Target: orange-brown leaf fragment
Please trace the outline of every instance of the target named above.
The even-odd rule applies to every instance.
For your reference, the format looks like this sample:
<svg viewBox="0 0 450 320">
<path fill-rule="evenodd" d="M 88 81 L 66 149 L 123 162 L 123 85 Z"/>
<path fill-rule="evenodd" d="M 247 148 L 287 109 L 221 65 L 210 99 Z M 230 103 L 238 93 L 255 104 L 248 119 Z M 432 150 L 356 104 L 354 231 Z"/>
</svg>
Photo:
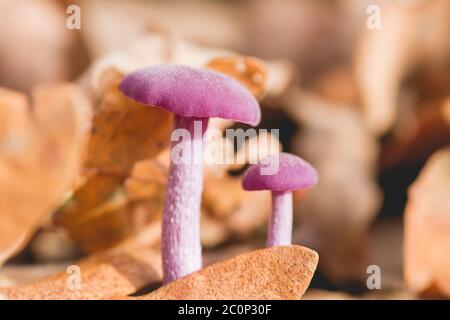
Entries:
<svg viewBox="0 0 450 320">
<path fill-rule="evenodd" d="M 265 93 L 267 81 L 267 71 L 263 61 L 253 57 L 236 55 L 236 56 L 221 58 L 217 58 L 210 61 L 207 65 L 207 67 L 223 73 L 235 79 L 245 86 L 253 95 L 258 97 Z"/>
<path fill-rule="evenodd" d="M 162 275 L 160 255 L 152 249 L 146 248 L 140 248 L 138 249 L 110 252 L 88 258 L 79 262 L 75 267 L 79 267 L 80 282 L 78 289 L 75 282 L 76 273 L 76 269 L 71 269 L 72 266 L 68 267 L 67 272 L 63 272 L 34 283 L 11 288 L 0 288 L 0 294 L 11 300 L 81 300 L 106 299 L 112 296 L 132 294 L 144 287 L 153 283 L 160 283 Z"/>
<path fill-rule="evenodd" d="M 409 197 L 405 214 L 405 260 L 404 265 L 405 279 L 408 289 L 417 294 L 422 294 L 435 297 L 440 296 L 450 297 L 450 190 L 450 148 L 446 148 L 433 154 L 412 186 L 409 191 Z"/>
<path fill-rule="evenodd" d="M 29 108 L 26 97 L 19 93 L 0 88 L 0 245 L 0 264 L 20 249 L 52 210 L 62 201 L 65 193 L 71 189 L 78 178 L 91 124 L 91 108 L 85 96 L 74 85 L 63 84 L 59 85 L 37 87 L 32 93 L 33 107 Z"/>
<path fill-rule="evenodd" d="M 158 155 L 169 143 L 169 137 L 172 126 L 171 114 L 158 108 L 150 107 L 137 103 L 126 97 L 118 90 L 118 80 L 102 96 L 101 104 L 94 117 L 93 130 L 88 152 L 86 167 L 96 169 L 105 172 L 121 175 L 128 176 L 135 162 Z"/>
<path fill-rule="evenodd" d="M 228 260 L 208 266 L 197 272 L 170 283 L 147 295 L 140 297 L 140 299 L 270 299 L 297 299 L 301 298 L 308 286 L 316 268 L 318 261 L 317 253 L 305 247 L 292 245 L 268 248 L 245 253 Z"/>
</svg>

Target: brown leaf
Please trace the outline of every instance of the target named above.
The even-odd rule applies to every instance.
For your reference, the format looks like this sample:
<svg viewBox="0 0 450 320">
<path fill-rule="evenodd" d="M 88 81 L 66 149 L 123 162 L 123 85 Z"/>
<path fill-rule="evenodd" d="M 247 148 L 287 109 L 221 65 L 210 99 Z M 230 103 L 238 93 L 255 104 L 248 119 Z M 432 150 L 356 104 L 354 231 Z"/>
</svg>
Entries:
<svg viewBox="0 0 450 320">
<path fill-rule="evenodd" d="M 83 185 L 75 191 L 71 199 L 60 209 L 55 217 L 55 222 L 65 228 L 73 240 L 89 253 L 106 249 L 116 245 L 146 228 L 161 212 L 164 187 L 167 168 L 155 159 L 168 147 L 170 131 L 172 127 L 172 118 L 170 114 L 160 109 L 141 105 L 124 96 L 118 89 L 118 84 L 122 76 L 116 73 L 106 84 L 100 100 L 100 105 L 96 110 L 85 168 L 92 172 Z M 138 168 L 136 172 L 132 171 L 135 165 L 145 159 L 147 164 Z"/>
<path fill-rule="evenodd" d="M 118 89 L 119 80 L 115 82 L 103 95 L 100 106 L 94 117 L 93 130 L 85 166 L 105 172 L 123 176 L 128 176 L 135 162 L 147 158 L 156 157 L 169 143 L 169 137 L 172 126 L 171 114 L 158 108 L 148 107 L 133 101 L 122 94 Z"/>
<path fill-rule="evenodd" d="M 410 291 L 422 295 L 436 297 L 441 296 L 450 297 L 450 201 L 449 197 L 450 183 L 450 148 L 447 147 L 433 154 L 422 170 L 419 176 L 409 190 L 408 199 L 405 215 L 405 239 L 404 250 L 405 254 L 404 271 L 406 284 Z"/>
<path fill-rule="evenodd" d="M 172 282 L 149 294 L 138 298 L 139 299 L 217 299 L 221 300 L 231 299 L 235 300 L 244 299 L 300 299 L 308 287 L 318 262 L 318 256 L 316 252 L 304 247 L 292 245 L 291 246 L 273 247 L 245 253 L 231 259 L 208 266 L 201 270 L 176 281 Z"/>
<path fill-rule="evenodd" d="M 258 97 L 262 95 L 266 89 L 267 75 L 267 71 L 263 62 L 257 58 L 246 56 L 232 56 L 228 57 L 218 58 L 212 60 L 207 63 L 207 67 L 223 73 L 237 80 L 247 87 L 247 88 L 253 95 Z"/>
<path fill-rule="evenodd" d="M 155 180 L 158 176 L 163 176 L 160 166 L 153 165 L 150 171 L 144 172 L 141 168 L 139 172 L 142 176 L 132 176 L 125 180 L 114 176 L 102 175 L 96 175 L 87 180 L 85 184 L 75 192 L 72 198 L 57 213 L 55 217 L 55 223 L 64 227 L 68 232 L 72 240 L 79 244 L 87 252 L 96 252 L 115 246 L 146 229 L 150 224 L 158 223 L 161 215 L 165 181 Z M 146 177 L 145 173 L 150 174 L 155 173 L 152 177 Z"/>
<path fill-rule="evenodd" d="M 153 283 L 160 283 L 162 276 L 161 263 L 159 254 L 151 249 L 140 248 L 138 249 L 123 251 L 114 251 L 91 257 L 77 263 L 76 266 L 80 268 L 80 289 L 70 286 L 70 280 L 75 274 L 69 270 L 66 272 L 62 272 L 31 284 L 24 285 L 16 287 L 0 289 L 0 294 L 11 300 L 83 300 L 106 299 L 113 296 L 132 294 L 144 287 Z"/>
<path fill-rule="evenodd" d="M 64 84 L 51 86 L 41 86 L 32 91 L 33 107 L 29 109 L 26 97 L 19 93 L 0 88 L 0 106 L 3 115 L 0 124 L 0 264 L 20 249 L 36 229 L 63 198 L 65 193 L 71 189 L 79 176 L 82 159 L 84 154 L 91 121 L 91 113 L 88 101 L 75 86 Z"/>
</svg>

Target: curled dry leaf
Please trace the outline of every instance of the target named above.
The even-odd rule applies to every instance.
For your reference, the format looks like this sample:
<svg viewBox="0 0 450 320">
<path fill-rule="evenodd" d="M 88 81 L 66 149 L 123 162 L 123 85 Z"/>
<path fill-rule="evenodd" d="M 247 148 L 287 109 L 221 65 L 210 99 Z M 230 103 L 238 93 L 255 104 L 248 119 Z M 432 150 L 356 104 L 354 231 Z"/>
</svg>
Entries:
<svg viewBox="0 0 450 320">
<path fill-rule="evenodd" d="M 450 148 L 447 147 L 433 154 L 410 189 L 405 215 L 405 242 L 404 247 L 405 255 L 404 270 L 407 287 L 414 293 L 421 295 L 436 297 L 450 297 L 450 201 L 449 197 L 450 183 Z"/>
<path fill-rule="evenodd" d="M 55 223 L 64 227 L 68 232 L 71 238 L 87 252 L 97 252 L 118 245 L 141 232 L 150 231 L 155 232 L 151 225 L 160 223 L 166 172 L 162 165 L 153 160 L 148 160 L 138 166 L 127 179 L 109 175 L 95 175 L 89 178 L 80 188 L 76 190 L 73 196 L 57 213 L 54 219 Z M 149 237 L 143 243 L 149 245 L 157 243 L 157 232 L 154 237 Z"/>
<path fill-rule="evenodd" d="M 101 101 L 100 106 L 94 116 L 93 125 L 93 130 L 88 150 L 85 166 L 98 171 L 121 176 L 128 176 L 135 162 L 142 159 L 155 157 L 168 146 L 170 133 L 172 128 L 172 122 L 170 114 L 158 108 L 150 108 L 135 102 L 123 95 L 118 89 L 119 80 L 116 80 L 104 94 Z"/>
<path fill-rule="evenodd" d="M 298 243 L 309 243 L 321 253 L 321 267 L 326 275 L 334 281 L 342 281 L 360 279 L 365 273 L 365 259 L 368 229 L 380 206 L 381 195 L 375 179 L 378 156 L 378 147 L 374 138 L 367 131 L 354 107 L 333 104 L 314 95 L 294 90 L 285 99 L 286 110 L 300 125 L 302 129 L 293 139 L 292 150 L 312 163 L 320 174 L 320 181 L 316 187 L 308 192 L 306 197 L 294 202 L 294 212 L 302 227 L 294 237 Z"/>
<path fill-rule="evenodd" d="M 318 256 L 316 252 L 304 247 L 292 245 L 262 249 L 242 254 L 231 259 L 216 263 L 178 280 L 170 283 L 151 293 L 137 298 L 146 300 L 163 299 L 215 299 L 222 300 L 231 299 L 235 300 L 244 299 L 300 299 L 308 287 L 318 262 Z"/>
<path fill-rule="evenodd" d="M 267 71 L 262 61 L 256 58 L 245 56 L 230 56 L 232 57 L 217 58 L 212 60 L 207 63 L 207 67 L 228 75 L 243 83 L 254 96 L 258 97 L 262 96 L 266 87 L 267 77 Z"/>
<path fill-rule="evenodd" d="M 432 65 L 442 65 L 450 50 L 450 3 L 445 0 L 435 0 L 431 1 L 415 1 L 407 3 L 397 3 L 385 2 L 382 8 L 383 16 L 381 30 L 366 30 L 361 34 L 354 64 L 356 77 L 364 109 L 365 120 L 370 129 L 377 134 L 386 133 L 393 125 L 397 117 L 397 102 L 400 86 L 403 79 L 410 71 L 420 63 L 424 63 Z"/>
<path fill-rule="evenodd" d="M 91 108 L 86 98 L 75 86 L 64 84 L 38 87 L 32 93 L 32 109 L 28 105 L 27 98 L 21 93 L 0 89 L 0 107 L 2 115 L 0 123 L 0 264 L 18 251 L 54 208 L 63 200 L 64 194 L 72 188 L 79 176 L 91 123 Z"/>
<path fill-rule="evenodd" d="M 10 300 L 83 300 L 106 299 L 113 296 L 133 294 L 148 285 L 161 282 L 162 275 L 160 254 L 152 249 L 137 248 L 125 251 L 114 251 L 92 256 L 73 265 L 68 267 L 66 271 L 32 283 L 10 288 L 0 288 L 0 293 Z"/>
<path fill-rule="evenodd" d="M 135 163 L 141 160 L 155 158 L 168 146 L 172 120 L 170 114 L 158 108 L 149 108 L 126 98 L 118 89 L 119 79 L 115 79 L 104 92 L 101 98 L 100 107 L 96 110 L 93 121 L 93 128 L 84 166 L 89 172 L 93 172 L 58 212 L 54 221 L 59 225 L 65 227 L 72 239 L 80 245 L 85 251 L 92 252 L 109 248 L 134 235 L 155 219 L 161 211 L 164 186 L 165 175 L 163 166 L 153 162 L 142 171 L 148 170 L 146 177 L 141 178 L 131 173 Z"/>
</svg>

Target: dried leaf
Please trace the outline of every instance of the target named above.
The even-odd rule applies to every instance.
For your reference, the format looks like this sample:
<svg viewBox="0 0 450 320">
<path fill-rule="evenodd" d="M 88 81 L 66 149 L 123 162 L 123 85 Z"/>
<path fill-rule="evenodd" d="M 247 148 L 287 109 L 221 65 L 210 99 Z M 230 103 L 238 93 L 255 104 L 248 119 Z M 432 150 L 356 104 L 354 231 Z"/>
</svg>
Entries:
<svg viewBox="0 0 450 320">
<path fill-rule="evenodd" d="M 158 108 L 153 108 L 142 105 L 127 98 L 117 89 L 121 76 L 116 75 L 104 90 L 101 99 L 100 105 L 94 116 L 92 133 L 85 164 L 86 170 L 93 172 L 81 187 L 76 190 L 71 198 L 58 212 L 55 218 L 55 222 L 66 229 L 73 240 L 88 252 L 94 252 L 115 246 L 140 232 L 160 214 L 166 174 L 164 167 L 153 161 L 140 173 L 145 173 L 147 177 L 140 177 L 132 173 L 133 167 L 141 160 L 155 158 L 168 147 L 170 133 L 172 126 L 172 118 L 170 114 Z"/>
<path fill-rule="evenodd" d="M 0 293 L 10 300 L 85 300 L 106 299 L 113 296 L 132 294 L 144 287 L 153 283 L 158 283 L 162 280 L 161 262 L 159 254 L 151 249 L 140 248 L 126 251 L 114 251 L 95 256 L 92 256 L 79 262 L 75 266 L 79 267 L 80 274 L 80 287 L 78 288 L 71 286 L 71 278 L 77 275 L 73 272 L 62 272 L 39 281 L 29 284 L 11 288 L 0 288 Z"/>
<path fill-rule="evenodd" d="M 123 95 L 118 89 L 118 80 L 103 95 L 100 106 L 94 117 L 92 134 L 85 166 L 104 172 L 124 176 L 128 176 L 135 162 L 147 158 L 156 157 L 169 143 L 169 137 L 172 127 L 171 114 L 160 109 L 148 107 L 135 102 Z"/>
<path fill-rule="evenodd" d="M 88 101 L 75 86 L 69 85 L 41 86 L 32 91 L 33 108 L 29 110 L 26 98 L 19 93 L 0 89 L 0 106 L 3 115 L 0 124 L 0 264 L 18 251 L 54 208 L 63 200 L 64 194 L 72 188 L 79 176 L 82 159 L 85 151 L 91 120 L 91 113 Z"/>
<path fill-rule="evenodd" d="M 115 246 L 147 229 L 153 223 L 159 224 L 162 208 L 164 184 L 155 180 L 156 175 L 150 178 L 140 177 L 131 177 L 125 180 L 114 176 L 98 175 L 92 177 L 80 188 L 74 194 L 67 204 L 58 211 L 55 217 L 55 223 L 64 227 L 68 232 L 72 240 L 79 244 L 87 252 L 96 252 Z"/>
<path fill-rule="evenodd" d="M 228 75 L 243 83 L 253 95 L 258 97 L 262 95 L 266 87 L 267 77 L 267 71 L 262 61 L 253 57 L 243 56 L 230 56 L 232 57 L 217 58 L 212 60 L 207 63 L 207 67 Z"/>
<path fill-rule="evenodd" d="M 292 246 L 273 247 L 245 253 L 231 259 L 208 266 L 201 270 L 176 281 L 172 282 L 149 294 L 138 298 L 147 300 L 160 299 L 217 299 L 222 300 L 231 299 L 235 300 L 244 299 L 300 299 L 308 287 L 318 262 L 318 254 L 306 247 Z"/>
<path fill-rule="evenodd" d="M 404 246 L 405 256 L 404 268 L 406 284 L 410 291 L 422 295 L 435 297 L 439 296 L 450 297 L 450 201 L 449 197 L 450 183 L 450 148 L 445 148 L 433 154 L 410 189 L 405 214 L 405 242 Z"/>
</svg>

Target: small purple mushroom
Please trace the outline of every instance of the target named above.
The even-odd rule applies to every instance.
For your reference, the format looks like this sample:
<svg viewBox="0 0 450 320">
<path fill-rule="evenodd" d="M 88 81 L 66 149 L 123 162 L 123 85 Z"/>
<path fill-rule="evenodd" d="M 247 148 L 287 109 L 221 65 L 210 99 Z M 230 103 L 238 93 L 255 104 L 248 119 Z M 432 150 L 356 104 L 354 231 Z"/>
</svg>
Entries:
<svg viewBox="0 0 450 320">
<path fill-rule="evenodd" d="M 160 65 L 129 73 L 120 84 L 120 89 L 125 95 L 142 104 L 158 107 L 175 114 L 174 129 L 182 129 L 187 135 L 180 141 L 173 141 L 174 130 L 172 134 L 172 147 L 170 168 L 164 204 L 162 238 L 162 247 L 164 283 L 170 282 L 200 269 L 202 264 L 200 234 L 200 207 L 203 179 L 203 136 L 206 130 L 209 118 L 214 117 L 232 120 L 252 125 L 258 125 L 261 115 L 259 105 L 255 98 L 241 84 L 225 75 L 216 71 L 195 69 L 185 66 L 177 65 Z M 175 161 L 174 148 L 184 151 L 177 155 L 180 159 Z M 188 155 L 184 150 L 191 150 Z"/>
<path fill-rule="evenodd" d="M 317 184 L 318 178 L 316 170 L 308 163 L 299 157 L 286 153 L 281 153 L 266 157 L 256 164 L 252 165 L 245 173 L 243 179 L 243 188 L 250 191 L 259 190 L 270 190 L 272 193 L 272 214 L 269 224 L 267 246 L 269 247 L 274 246 L 287 245 L 291 244 L 292 240 L 293 200 L 292 195 L 292 191 L 302 189 L 311 188 Z"/>
</svg>

